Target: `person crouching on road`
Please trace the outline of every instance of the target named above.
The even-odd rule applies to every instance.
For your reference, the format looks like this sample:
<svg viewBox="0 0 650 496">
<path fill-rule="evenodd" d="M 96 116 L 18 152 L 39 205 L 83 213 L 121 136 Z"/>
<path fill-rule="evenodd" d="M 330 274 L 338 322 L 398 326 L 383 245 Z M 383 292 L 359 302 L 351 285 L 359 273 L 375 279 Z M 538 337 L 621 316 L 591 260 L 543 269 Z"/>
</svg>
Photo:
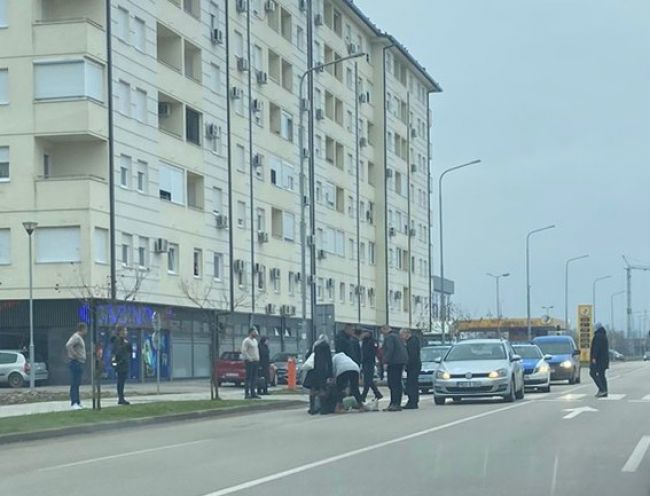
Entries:
<svg viewBox="0 0 650 496">
<path fill-rule="evenodd" d="M 259 351 L 259 375 L 257 391 L 258 395 L 268 395 L 269 376 L 270 362 L 270 352 L 268 344 L 268 338 L 264 336 L 260 338 L 258 347 Z"/>
<path fill-rule="evenodd" d="M 396 333 L 388 326 L 383 326 L 381 331 L 384 336 L 383 351 L 383 360 L 387 367 L 387 378 L 391 396 L 390 404 L 384 411 L 394 412 L 402 410 L 401 403 L 403 391 L 402 382 L 402 375 L 404 367 L 408 360 L 406 348 L 404 344 Z"/>
<path fill-rule="evenodd" d="M 86 336 L 88 329 L 86 324 L 82 322 L 78 324 L 75 331 L 66 343 L 65 347 L 69 362 L 68 366 L 70 371 L 71 378 L 70 391 L 70 396 L 71 408 L 74 410 L 82 409 L 79 390 L 83 373 L 83 369 L 86 359 L 86 353 L 84 337 Z"/>
<path fill-rule="evenodd" d="M 125 399 L 124 392 L 125 385 L 129 372 L 129 368 L 132 350 L 131 346 L 127 339 L 127 328 L 123 324 L 116 327 L 117 334 L 111 338 L 112 346 L 113 344 L 112 363 L 117 376 L 117 393 L 119 405 L 129 405 L 130 403 Z"/>
<path fill-rule="evenodd" d="M 328 337 L 322 334 L 314 344 L 312 350 L 310 350 L 303 365 L 302 369 L 306 371 L 306 375 L 303 381 L 303 386 L 309 389 L 309 408 L 308 413 L 312 415 L 319 414 L 331 413 L 324 403 L 326 400 L 328 385 L 333 376 L 331 351 Z"/>
<path fill-rule="evenodd" d="M 332 360 L 334 376 L 336 377 L 337 397 L 337 403 L 336 412 L 339 413 L 343 411 L 343 400 L 346 396 L 346 390 L 349 389 L 350 393 L 356 401 L 359 409 L 363 410 L 363 404 L 359 389 L 359 379 L 360 369 L 358 364 L 343 352 L 335 354 Z"/>
<path fill-rule="evenodd" d="M 258 341 L 257 343 L 258 332 L 255 328 L 251 328 L 248 336 L 243 340 L 241 349 L 242 357 L 245 363 L 245 399 L 254 399 L 261 398 L 256 393 L 257 371 L 258 371 L 260 358 L 259 352 Z"/>
<path fill-rule="evenodd" d="M 420 354 L 420 343 L 417 336 L 407 329 L 400 330 L 400 337 L 406 346 L 408 358 L 406 369 L 407 374 L 406 385 L 406 393 L 408 397 L 408 403 L 402 408 L 407 409 L 418 409 L 419 397 L 419 376 L 422 366 Z"/>
<path fill-rule="evenodd" d="M 598 388 L 596 396 L 599 398 L 608 396 L 608 385 L 606 377 L 606 371 L 609 367 L 609 347 L 607 335 L 604 326 L 598 322 L 595 326 L 595 332 L 592 340 L 590 354 L 590 375 Z"/>
</svg>

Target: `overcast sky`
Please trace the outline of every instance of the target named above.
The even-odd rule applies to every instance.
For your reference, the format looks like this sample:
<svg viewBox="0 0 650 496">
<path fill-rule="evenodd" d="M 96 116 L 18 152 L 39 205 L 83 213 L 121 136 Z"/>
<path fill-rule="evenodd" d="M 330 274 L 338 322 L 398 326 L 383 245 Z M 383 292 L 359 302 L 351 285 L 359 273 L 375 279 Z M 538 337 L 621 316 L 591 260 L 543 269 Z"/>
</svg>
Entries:
<svg viewBox="0 0 650 496">
<path fill-rule="evenodd" d="M 525 237 L 528 230 L 554 223 L 558 228 L 532 237 L 532 316 L 542 315 L 542 305 L 554 305 L 553 316 L 563 318 L 564 262 L 568 258 L 589 252 L 591 258 L 573 264 L 571 272 L 570 317 L 573 321 L 577 303 L 591 303 L 593 278 L 611 273 L 613 279 L 598 284 L 598 320 L 610 323 L 610 294 L 625 287 L 622 253 L 636 262 L 650 264 L 650 1 L 644 0 L 356 0 L 358 4 L 375 23 L 401 41 L 443 87 L 444 93 L 432 96 L 434 157 L 433 164 L 436 174 L 447 167 L 480 157 L 484 164 L 458 172 L 445 178 L 445 275 L 456 281 L 456 302 L 475 317 L 495 311 L 494 283 L 485 273 L 511 272 L 511 277 L 502 281 L 503 315 L 525 317 Z M 650 310 L 650 272 L 633 274 L 633 311 Z M 615 307 L 617 326 L 624 326 L 624 296 L 619 296 Z M 435 272 L 439 270 L 436 245 Z"/>
</svg>

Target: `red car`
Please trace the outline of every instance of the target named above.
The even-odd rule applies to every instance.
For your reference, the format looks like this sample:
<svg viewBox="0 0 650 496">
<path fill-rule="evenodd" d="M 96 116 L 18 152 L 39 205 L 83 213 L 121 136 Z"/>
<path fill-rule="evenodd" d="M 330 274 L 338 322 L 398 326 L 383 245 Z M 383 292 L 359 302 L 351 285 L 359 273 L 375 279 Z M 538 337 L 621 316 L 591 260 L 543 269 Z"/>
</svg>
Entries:
<svg viewBox="0 0 650 496">
<path fill-rule="evenodd" d="M 225 383 L 231 383 L 238 387 L 243 385 L 245 381 L 245 365 L 240 351 L 233 351 L 231 352 L 223 352 L 219 360 L 216 361 L 215 368 L 215 373 L 219 387 Z M 277 367 L 272 363 L 269 367 L 269 385 L 273 386 L 277 385 Z"/>
</svg>

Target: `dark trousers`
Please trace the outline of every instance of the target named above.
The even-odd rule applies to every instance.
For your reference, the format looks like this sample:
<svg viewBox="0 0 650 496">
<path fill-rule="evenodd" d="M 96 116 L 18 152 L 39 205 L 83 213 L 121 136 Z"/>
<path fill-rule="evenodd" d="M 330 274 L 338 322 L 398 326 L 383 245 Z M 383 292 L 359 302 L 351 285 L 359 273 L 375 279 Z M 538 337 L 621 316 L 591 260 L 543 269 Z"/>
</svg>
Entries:
<svg viewBox="0 0 650 496">
<path fill-rule="evenodd" d="M 376 385 L 374 381 L 374 373 L 375 369 L 374 365 L 367 365 L 363 367 L 363 382 L 364 384 L 363 391 L 361 395 L 364 402 L 367 397 L 369 391 L 371 388 L 376 399 L 382 396 Z"/>
<path fill-rule="evenodd" d="M 70 388 L 70 399 L 71 405 L 80 404 L 80 397 L 79 390 L 83 373 L 83 365 L 79 361 L 75 360 L 71 360 L 69 363 L 69 367 L 71 379 Z"/>
<path fill-rule="evenodd" d="M 363 402 L 359 391 L 359 373 L 355 371 L 348 371 L 341 374 L 336 378 L 337 393 L 337 397 L 339 404 L 346 395 L 346 389 L 350 389 L 350 393 L 355 399 L 359 405 Z"/>
<path fill-rule="evenodd" d="M 408 397 L 408 404 L 410 405 L 417 406 L 419 402 L 419 374 L 422 366 L 416 364 L 416 365 L 407 366 L 406 393 Z"/>
<path fill-rule="evenodd" d="M 245 397 L 252 397 L 256 396 L 256 387 L 258 368 L 259 367 L 258 362 L 254 362 L 247 361 L 245 364 L 246 369 L 245 384 Z"/>
<path fill-rule="evenodd" d="M 397 406 L 401 406 L 402 394 L 403 394 L 402 381 L 402 376 L 404 365 L 400 364 L 389 364 L 387 367 L 387 377 L 391 398 L 390 405 Z"/>
<path fill-rule="evenodd" d="M 269 365 L 265 366 L 259 366 L 259 376 L 260 380 L 257 389 L 258 394 L 268 394 L 269 376 Z"/>
<path fill-rule="evenodd" d="M 125 382 L 127 381 L 128 371 L 121 371 L 117 370 L 117 389 L 118 401 L 121 402 L 125 401 L 124 394 Z"/>
<path fill-rule="evenodd" d="M 606 369 L 603 368 L 593 363 L 590 367 L 590 375 L 594 382 L 598 388 L 599 392 L 604 393 L 608 393 L 608 385 L 606 377 Z"/>
</svg>

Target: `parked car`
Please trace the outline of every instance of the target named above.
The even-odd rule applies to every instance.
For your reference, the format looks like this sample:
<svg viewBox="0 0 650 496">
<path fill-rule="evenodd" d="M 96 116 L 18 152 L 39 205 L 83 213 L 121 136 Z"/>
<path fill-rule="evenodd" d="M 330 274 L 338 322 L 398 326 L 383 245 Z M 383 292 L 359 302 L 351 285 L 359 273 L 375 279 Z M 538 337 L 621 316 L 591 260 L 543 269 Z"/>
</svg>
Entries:
<svg viewBox="0 0 650 496">
<path fill-rule="evenodd" d="M 610 349 L 610 360 L 613 361 L 625 361 L 625 356 L 621 353 L 613 349 Z"/>
<path fill-rule="evenodd" d="M 25 352 L 10 350 L 0 350 L 0 385 L 5 383 L 14 388 L 19 388 L 30 381 L 30 371 L 29 354 Z M 38 382 L 46 381 L 49 375 L 46 363 L 42 361 L 38 361 L 34 363 L 35 371 L 35 380 Z"/>
<path fill-rule="evenodd" d="M 524 369 L 524 383 L 526 388 L 538 390 L 544 392 L 549 393 L 551 388 L 550 382 L 551 378 L 551 369 L 547 361 L 552 359 L 552 355 L 543 355 L 541 349 L 536 345 L 527 344 L 525 345 L 513 345 L 514 351 L 522 357 L 522 362 Z"/>
<path fill-rule="evenodd" d="M 296 360 L 297 372 L 297 381 L 300 382 L 300 371 L 303 361 L 298 355 L 297 353 L 285 352 L 278 352 L 271 359 L 271 363 L 277 368 L 277 380 L 278 384 L 287 384 L 288 366 L 288 361 L 290 357 Z"/>
<path fill-rule="evenodd" d="M 421 393 L 429 393 L 433 388 L 433 378 L 435 370 L 437 370 L 439 364 L 435 362 L 437 359 L 441 359 L 452 346 L 426 346 L 421 349 L 421 357 L 422 365 L 418 380 Z"/>
<path fill-rule="evenodd" d="M 552 357 L 548 362 L 551 368 L 551 381 L 557 381 L 567 380 L 569 384 L 581 383 L 580 375 L 581 371 L 580 358 L 580 352 L 571 336 L 540 336 L 533 339 L 533 344 L 537 345 L 541 349 L 542 353 L 551 355 Z"/>
<path fill-rule="evenodd" d="M 507 341 L 496 339 L 471 339 L 454 344 L 443 358 L 437 360 L 439 366 L 434 376 L 434 401 L 436 405 L 444 405 L 448 397 L 457 402 L 465 398 L 490 397 L 501 396 L 505 401 L 512 402 L 518 399 L 523 399 L 525 393 L 524 372 L 520 356 L 515 353 L 512 347 Z"/>
<path fill-rule="evenodd" d="M 650 361 L 650 351 L 646 351 L 643 356 L 643 361 Z"/>
<path fill-rule="evenodd" d="M 219 385 L 226 383 L 231 383 L 238 387 L 242 385 L 245 381 L 246 375 L 245 368 L 245 364 L 242 358 L 242 353 L 238 351 L 223 352 L 220 358 L 216 361 L 215 368 L 215 374 Z M 277 368 L 271 363 L 269 373 L 269 381 L 271 386 L 277 385 Z"/>
</svg>

